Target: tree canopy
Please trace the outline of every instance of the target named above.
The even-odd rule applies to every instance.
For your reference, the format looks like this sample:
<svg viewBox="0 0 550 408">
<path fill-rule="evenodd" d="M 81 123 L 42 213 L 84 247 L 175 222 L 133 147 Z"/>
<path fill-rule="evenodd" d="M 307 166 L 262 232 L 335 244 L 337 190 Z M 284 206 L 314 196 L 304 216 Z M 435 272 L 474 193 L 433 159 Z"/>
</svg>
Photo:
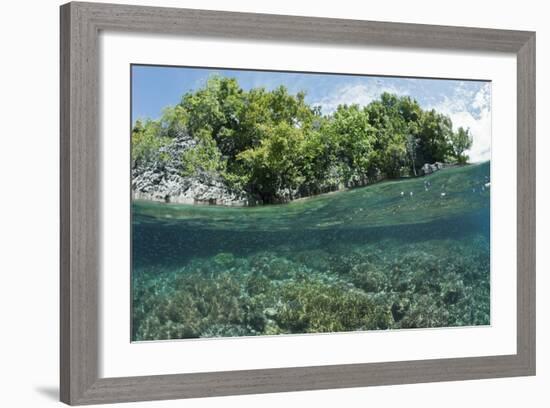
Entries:
<svg viewBox="0 0 550 408">
<path fill-rule="evenodd" d="M 444 162 L 466 163 L 469 157 L 464 153 L 472 146 L 472 137 L 468 129 L 460 128 L 455 132 L 449 117 L 432 110 L 423 110 L 415 99 L 385 93 L 366 106 L 352 105 L 341 105 L 333 113 L 323 115 L 319 107 L 306 104 L 304 91 L 293 95 L 282 85 L 270 91 L 263 88 L 243 90 L 235 79 L 215 75 L 200 89 L 185 94 L 178 105 L 166 109 L 159 120 L 136 121 L 132 131 L 132 165 L 137 166 L 152 161 L 163 161 L 162 149 L 178 136 L 186 135 L 194 139 L 196 145 L 181 156 L 181 174 L 188 176 L 200 171 L 219 174 L 231 188 L 243 190 L 258 197 L 265 203 L 281 202 L 300 196 L 315 194 L 348 186 L 363 185 L 377 177 L 392 178 L 416 174 L 425 163 Z"/>
</svg>

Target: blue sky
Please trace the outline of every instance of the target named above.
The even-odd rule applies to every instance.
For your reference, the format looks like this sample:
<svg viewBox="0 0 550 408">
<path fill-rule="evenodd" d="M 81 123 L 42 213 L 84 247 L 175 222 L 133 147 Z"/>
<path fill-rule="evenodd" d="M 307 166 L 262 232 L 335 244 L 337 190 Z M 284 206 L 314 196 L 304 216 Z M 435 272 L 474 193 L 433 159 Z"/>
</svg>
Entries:
<svg viewBox="0 0 550 408">
<path fill-rule="evenodd" d="M 175 67 L 166 67 L 133 65 L 132 70 L 132 121 L 148 118 L 155 119 L 159 117 L 165 107 L 177 104 L 183 94 L 196 90 L 204 85 L 209 76 L 216 74 L 237 79 L 241 87 L 246 90 L 256 87 L 274 88 L 280 85 L 286 86 L 291 93 L 306 91 L 306 101 L 311 104 L 321 106 L 323 113 L 331 113 L 340 104 L 356 103 L 364 105 L 379 97 L 381 93 L 386 91 L 401 95 L 408 95 L 416 99 L 424 109 L 435 109 L 450 116 L 455 127 L 462 126 L 470 128 L 474 139 L 473 146 L 469 153 L 472 161 L 488 160 L 490 156 L 491 128 L 491 82 L 455 80 L 403 78 L 391 77 L 296 73 Z"/>
</svg>

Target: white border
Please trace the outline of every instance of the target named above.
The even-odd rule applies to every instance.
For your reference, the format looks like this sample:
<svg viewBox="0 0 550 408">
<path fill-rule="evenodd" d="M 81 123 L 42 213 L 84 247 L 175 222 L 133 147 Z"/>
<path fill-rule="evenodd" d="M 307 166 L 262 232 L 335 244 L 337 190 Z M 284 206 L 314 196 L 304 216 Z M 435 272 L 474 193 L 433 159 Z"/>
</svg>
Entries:
<svg viewBox="0 0 550 408">
<path fill-rule="evenodd" d="M 516 354 L 516 61 L 513 55 L 374 48 L 356 48 L 198 39 L 119 33 L 101 33 L 100 96 L 101 124 L 101 195 L 102 267 L 100 279 L 100 376 L 107 377 L 182 373 L 301 366 Z M 491 200 L 492 243 L 491 258 L 491 327 L 380 331 L 318 335 L 308 335 L 134 343 L 130 343 L 130 236 L 129 175 L 130 63 L 199 66 L 434 77 L 492 79 L 492 111 L 493 119 Z"/>
</svg>

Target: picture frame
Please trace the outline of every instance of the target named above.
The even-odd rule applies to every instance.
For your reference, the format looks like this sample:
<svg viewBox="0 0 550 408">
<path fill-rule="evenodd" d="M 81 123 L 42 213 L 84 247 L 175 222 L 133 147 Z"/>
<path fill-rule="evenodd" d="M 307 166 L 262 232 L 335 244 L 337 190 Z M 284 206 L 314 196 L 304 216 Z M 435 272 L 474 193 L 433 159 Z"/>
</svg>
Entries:
<svg viewBox="0 0 550 408">
<path fill-rule="evenodd" d="M 60 244 L 60 401 L 74 405 L 217 396 L 444 381 L 535 375 L 535 71 L 535 32 L 289 16 L 73 2 L 61 6 L 60 115 Z M 99 34 L 102 30 L 249 40 L 279 41 L 337 45 L 396 47 L 514 53 L 517 59 L 517 352 L 511 355 L 317 366 L 132 377 L 100 378 L 99 373 L 99 311 L 100 230 L 98 201 L 100 196 L 99 167 L 101 156 L 99 145 Z"/>
</svg>

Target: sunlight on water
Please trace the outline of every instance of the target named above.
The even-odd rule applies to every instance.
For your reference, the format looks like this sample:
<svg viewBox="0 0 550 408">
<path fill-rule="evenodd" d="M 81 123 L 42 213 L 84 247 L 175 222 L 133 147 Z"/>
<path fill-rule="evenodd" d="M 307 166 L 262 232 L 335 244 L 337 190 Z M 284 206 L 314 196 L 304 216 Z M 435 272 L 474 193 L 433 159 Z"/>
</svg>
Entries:
<svg viewBox="0 0 550 408">
<path fill-rule="evenodd" d="M 386 182 L 367 187 L 300 200 L 287 204 L 242 208 L 133 202 L 133 316 L 133 340 L 296 333 L 306 333 L 418 327 L 440 327 L 489 324 L 490 162 L 482 164 L 444 170 L 422 178 Z"/>
</svg>

